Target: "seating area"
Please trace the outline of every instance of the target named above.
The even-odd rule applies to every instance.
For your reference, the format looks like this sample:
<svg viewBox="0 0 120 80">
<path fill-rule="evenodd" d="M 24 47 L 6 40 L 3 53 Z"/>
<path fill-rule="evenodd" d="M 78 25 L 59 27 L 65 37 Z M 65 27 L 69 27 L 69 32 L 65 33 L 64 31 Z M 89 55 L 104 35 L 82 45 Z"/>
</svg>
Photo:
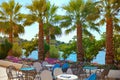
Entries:
<svg viewBox="0 0 120 80">
<path fill-rule="evenodd" d="M 48 63 L 43 61 L 43 62 L 36 61 L 31 64 L 25 62 L 24 64 L 12 63 L 7 61 L 3 61 L 1 60 L 0 62 L 3 63 L 4 63 L 3 66 L 6 67 L 6 74 L 9 80 L 19 79 L 20 80 L 41 80 L 43 77 L 43 80 L 62 80 L 60 79 L 64 80 L 68 78 L 72 78 L 70 80 L 93 80 L 94 77 L 94 80 L 108 80 L 106 79 L 112 80 L 117 79 L 119 80 L 120 78 L 118 75 L 120 74 L 120 70 L 111 70 L 107 68 L 105 69 L 100 69 L 96 66 L 97 67 L 90 66 L 92 67 L 88 66 L 83 66 L 83 64 L 79 63 L 71 63 L 65 62 L 53 64 Z M 44 76 L 48 75 L 49 77 L 49 78 Z M 2 65 L 3 64 L 0 64 L 1 67 Z M 5 64 L 6 62 L 8 64 Z M 47 73 L 49 74 L 44 74 Z M 116 74 L 117 72 L 117 76 Z M 92 76 L 92 79 L 91 78 Z"/>
<path fill-rule="evenodd" d="M 23 80 L 23 75 L 18 72 L 16 68 L 12 65 L 11 65 L 7 67 L 6 70 L 7 75 L 9 80 L 16 79 Z"/>
<path fill-rule="evenodd" d="M 120 80 L 120 0 L 0 0 L 0 80 Z"/>
</svg>

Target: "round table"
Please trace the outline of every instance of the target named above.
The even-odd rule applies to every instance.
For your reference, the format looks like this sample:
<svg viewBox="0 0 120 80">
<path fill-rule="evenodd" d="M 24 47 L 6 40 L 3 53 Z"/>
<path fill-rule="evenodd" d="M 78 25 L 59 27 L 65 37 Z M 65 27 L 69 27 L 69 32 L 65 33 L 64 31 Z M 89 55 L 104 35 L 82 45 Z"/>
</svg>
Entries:
<svg viewBox="0 0 120 80">
<path fill-rule="evenodd" d="M 61 74 L 57 76 L 57 80 L 78 80 L 78 76 L 71 74 Z"/>
<path fill-rule="evenodd" d="M 55 65 L 51 64 L 46 64 L 45 67 L 46 67 L 50 70 L 52 70 L 52 67 Z"/>
<path fill-rule="evenodd" d="M 28 71 L 35 70 L 35 68 L 33 67 L 24 67 L 19 69 L 22 71 Z"/>
<path fill-rule="evenodd" d="M 91 66 L 86 66 L 82 68 L 86 70 L 88 69 L 90 73 L 91 76 L 91 70 L 97 70 L 97 67 Z"/>
<path fill-rule="evenodd" d="M 25 78 L 28 80 L 29 80 L 28 74 L 29 76 L 30 71 L 34 71 L 36 69 L 33 67 L 23 67 L 19 69 L 21 70 L 21 71 L 25 73 Z"/>
</svg>

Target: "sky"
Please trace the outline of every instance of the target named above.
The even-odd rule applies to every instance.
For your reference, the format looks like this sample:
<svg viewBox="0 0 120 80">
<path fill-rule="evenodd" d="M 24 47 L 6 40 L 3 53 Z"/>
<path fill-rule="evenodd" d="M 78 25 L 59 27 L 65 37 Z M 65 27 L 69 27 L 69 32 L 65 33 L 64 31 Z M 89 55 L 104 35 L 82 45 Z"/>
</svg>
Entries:
<svg viewBox="0 0 120 80">
<path fill-rule="evenodd" d="M 20 38 L 27 39 L 27 40 L 31 40 L 33 37 L 34 39 L 34 37 L 38 32 L 38 23 L 35 23 L 30 26 L 25 26 L 25 33 L 20 35 Z M 71 32 L 70 34 L 66 35 L 64 31 L 66 30 L 64 29 L 62 29 L 62 35 L 57 37 L 56 36 L 56 40 L 62 41 L 68 43 L 70 39 L 71 40 L 73 37 L 74 36 L 76 35 L 76 31 Z M 22 13 L 26 13 L 29 11 L 24 7 L 27 5 L 31 4 L 31 1 L 33 0 L 15 0 L 15 2 L 18 2 L 23 5 L 22 9 L 21 10 Z M 69 3 L 70 0 L 50 0 L 51 3 L 56 5 L 60 7 Z M 94 31 L 92 32 L 96 37 L 97 39 L 101 39 L 100 38 L 99 34 Z M 57 12 L 57 13 L 62 14 L 64 14 L 64 11 L 61 9 L 60 8 Z M 4 1 L 10 1 L 8 0 L 0 0 L 0 4 Z M 103 28 L 101 28 L 101 31 L 105 31 L 105 29 Z"/>
</svg>

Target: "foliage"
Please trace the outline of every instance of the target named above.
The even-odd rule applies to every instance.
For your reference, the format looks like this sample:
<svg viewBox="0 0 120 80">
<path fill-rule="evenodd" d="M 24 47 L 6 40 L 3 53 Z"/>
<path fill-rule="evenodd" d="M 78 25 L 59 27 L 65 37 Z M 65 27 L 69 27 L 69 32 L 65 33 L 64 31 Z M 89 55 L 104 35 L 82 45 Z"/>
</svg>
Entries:
<svg viewBox="0 0 120 80">
<path fill-rule="evenodd" d="M 92 29 L 99 32 L 99 28 L 97 28 L 94 22 L 99 16 L 97 15 L 99 12 L 97 8 L 95 8 L 95 6 L 96 4 L 91 1 L 93 0 L 86 1 L 86 2 L 83 0 L 71 0 L 68 5 L 63 6 L 62 8 L 66 11 L 66 15 L 64 16 L 63 17 L 62 24 L 61 22 L 61 27 L 66 28 L 66 34 L 67 34 L 75 30 L 76 30 L 77 25 L 81 24 L 80 25 L 82 26 L 83 30 L 82 32 L 87 35 L 92 35 L 91 32 L 86 28 Z"/>
<path fill-rule="evenodd" d="M 36 50 L 36 44 L 35 46 L 34 41 L 26 41 L 28 42 L 23 42 L 22 45 L 23 49 L 25 49 L 25 53 L 24 54 L 26 57 L 29 56 L 30 53 L 34 50 Z"/>
<path fill-rule="evenodd" d="M 58 48 L 56 46 L 52 45 L 50 47 L 50 57 L 53 58 L 59 58 Z"/>
<path fill-rule="evenodd" d="M 9 50 L 12 48 L 12 44 L 10 43 L 6 40 L 4 42 L 0 44 L 0 59 L 5 59 L 8 54 Z"/>
<path fill-rule="evenodd" d="M 21 46 L 17 43 L 14 43 L 12 49 L 13 56 L 18 57 L 20 57 L 22 54 L 22 50 Z"/>
<path fill-rule="evenodd" d="M 77 45 L 76 43 L 77 49 L 77 60 L 79 61 L 83 61 L 84 59 L 83 60 L 84 53 L 82 43 L 82 35 L 83 37 L 82 33 L 83 34 L 91 36 L 92 35 L 90 31 L 91 29 L 96 31 L 99 32 L 99 28 L 97 26 L 96 28 L 95 21 L 99 16 L 98 15 L 99 11 L 96 7 L 96 4 L 92 1 L 94 0 L 86 0 L 88 1 L 80 0 L 70 0 L 69 4 L 62 7 L 66 12 L 66 15 L 63 16 L 63 20 L 61 22 L 61 27 L 66 28 L 66 34 L 68 34 L 73 31 L 76 30 L 77 34 Z"/>
<path fill-rule="evenodd" d="M 8 0 L 10 1 L 5 1 L 1 3 L 0 8 L 0 33 L 4 34 L 2 35 L 7 35 L 9 38 L 9 42 L 13 43 L 14 42 L 14 38 L 17 37 L 19 37 L 19 33 L 20 34 L 24 33 L 23 18 L 24 18 L 22 13 L 20 11 L 22 10 L 20 10 L 22 7 L 22 5 L 18 3 L 15 2 L 15 0 Z M 8 54 L 9 55 L 14 55 L 12 53 L 12 49 L 11 49 Z"/>
<path fill-rule="evenodd" d="M 115 59 L 114 57 L 115 63 L 119 63 L 120 61 L 120 36 L 118 32 L 116 31 L 114 31 L 113 39 L 114 49 L 114 55 Z M 101 36 L 101 41 L 103 41 L 105 45 L 105 43 L 105 39 L 106 39 L 105 36 L 106 38 L 106 34 L 104 32 Z M 105 46 L 104 44 L 103 46 L 105 49 Z"/>
<path fill-rule="evenodd" d="M 83 42 L 84 54 L 84 58 L 86 62 L 90 62 L 93 58 L 95 58 L 99 51 L 104 49 L 105 45 L 105 41 L 101 39 L 102 40 L 96 40 L 95 37 L 91 36 L 92 37 L 86 36 L 83 37 Z M 76 40 L 75 39 L 71 40 L 68 44 L 63 43 L 65 44 L 60 44 L 59 46 L 59 50 L 63 52 L 63 55 L 62 56 L 64 59 L 68 57 L 66 56 L 69 56 L 72 52 L 76 52 L 76 45 L 75 47 L 76 43 Z"/>
<path fill-rule="evenodd" d="M 60 51 L 62 51 L 63 52 L 62 57 L 62 58 L 66 59 L 72 52 L 76 51 L 76 41 L 70 41 L 69 43 L 65 43 L 61 44 L 58 46 Z"/>
<path fill-rule="evenodd" d="M 46 22 L 44 24 L 44 33 L 45 35 L 51 37 L 49 38 L 55 39 L 55 35 L 60 35 L 62 33 L 61 30 L 61 29 L 58 25 L 58 23 L 56 26 L 56 23 L 60 20 L 57 20 L 55 19 L 59 16 L 56 14 L 56 12 L 58 8 L 58 7 L 53 4 L 52 6 L 49 1 L 47 4 L 47 9 L 45 17 L 46 17 Z"/>
<path fill-rule="evenodd" d="M 26 15 L 26 19 L 25 20 L 24 25 L 30 25 L 36 22 L 39 24 L 39 28 L 37 29 L 39 29 L 38 34 L 38 59 L 41 60 L 45 60 L 43 59 L 44 57 L 44 33 L 43 26 L 45 21 L 46 23 L 45 19 L 46 21 L 46 17 L 45 16 L 47 12 L 47 7 L 48 5 L 47 0 L 32 0 L 32 4 L 26 6 L 27 9 L 29 9 L 30 13 Z"/>
<path fill-rule="evenodd" d="M 84 37 L 83 40 L 84 51 L 85 55 L 84 53 L 85 59 L 86 62 L 90 62 L 93 58 L 95 58 L 97 54 L 98 54 L 101 49 L 102 51 L 102 49 L 104 46 L 104 42 L 101 40 L 96 40 L 95 37 L 91 36 L 92 37 Z"/>
<path fill-rule="evenodd" d="M 96 5 L 98 9 L 100 12 L 100 19 L 99 17 L 100 21 L 98 21 L 98 24 L 101 25 L 106 25 L 106 64 L 113 64 L 114 62 L 114 49 L 113 36 L 114 32 L 112 31 L 115 30 L 120 31 L 120 24 L 119 23 L 120 19 L 119 21 L 120 6 L 120 0 L 100 0 L 96 3 L 99 3 Z"/>
<path fill-rule="evenodd" d="M 115 34 L 114 37 L 114 45 L 115 55 L 115 59 L 118 64 L 120 61 L 120 35 L 119 34 Z"/>
<path fill-rule="evenodd" d="M 48 51 L 50 50 L 50 48 L 49 44 L 47 44 L 44 40 L 44 56 L 43 54 L 44 60 L 46 56 Z"/>
<path fill-rule="evenodd" d="M 22 43 L 22 48 L 25 49 L 25 53 L 24 53 L 26 57 L 29 56 L 29 55 L 32 51 L 37 49 L 38 47 L 37 48 L 38 43 L 38 39 L 36 38 L 34 38 L 30 41 L 26 41 Z M 45 52 L 43 56 L 44 56 L 45 59 L 45 55 L 49 50 L 49 45 L 45 42 L 44 41 L 44 46 Z"/>
<path fill-rule="evenodd" d="M 97 23 L 100 25 L 104 25 L 106 23 L 106 19 L 109 18 L 113 17 L 112 18 L 112 23 L 114 24 L 112 24 L 115 30 L 120 31 L 119 22 L 119 20 L 120 22 L 119 17 L 116 17 L 120 15 L 119 14 L 120 10 L 119 12 L 120 5 L 120 1 L 118 0 L 101 0 L 99 1 L 98 1 L 96 5 L 98 9 L 99 11 L 100 9 L 100 14 L 98 14 L 102 17 L 100 17 L 100 21 Z"/>
<path fill-rule="evenodd" d="M 9 38 L 16 37 L 20 36 L 18 34 L 24 33 L 24 28 L 22 24 L 22 23 L 19 22 L 23 21 L 23 14 L 21 13 L 20 12 L 21 7 L 23 6 L 18 3 L 15 3 L 15 0 L 10 0 L 7 2 L 3 2 L 0 6 L 0 22 L 1 20 L 0 25 L 1 23 L 0 29 L 0 33 L 1 31 L 4 35 L 5 34 L 9 35 Z M 11 39 L 10 41 L 12 42 Z"/>
</svg>

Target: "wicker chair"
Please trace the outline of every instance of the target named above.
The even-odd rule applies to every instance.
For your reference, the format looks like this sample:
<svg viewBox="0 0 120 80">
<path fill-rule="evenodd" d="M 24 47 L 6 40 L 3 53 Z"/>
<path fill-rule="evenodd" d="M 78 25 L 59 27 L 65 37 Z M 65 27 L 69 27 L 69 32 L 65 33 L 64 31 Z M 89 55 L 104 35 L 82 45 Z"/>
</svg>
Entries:
<svg viewBox="0 0 120 80">
<path fill-rule="evenodd" d="M 39 77 L 40 74 L 43 70 L 43 68 L 40 62 L 34 62 L 33 64 L 33 68 L 34 67 L 36 72 L 35 79 L 38 80 L 40 79 L 40 75 Z"/>
<path fill-rule="evenodd" d="M 63 74 L 63 72 L 61 68 L 55 68 L 53 72 L 53 78 L 56 80 L 57 76 L 61 74 Z"/>
<path fill-rule="evenodd" d="M 109 69 L 105 69 L 100 73 L 98 74 L 97 72 L 97 80 L 106 80 L 107 78 L 108 72 L 109 74 Z"/>
<path fill-rule="evenodd" d="M 73 72 L 71 68 L 68 68 L 66 72 L 68 74 L 73 74 Z"/>
<path fill-rule="evenodd" d="M 23 75 L 18 72 L 14 66 L 11 65 L 6 68 L 6 72 L 8 77 L 8 80 L 15 80 L 13 79 L 23 80 Z"/>
<path fill-rule="evenodd" d="M 48 70 L 43 70 L 40 75 L 40 79 L 43 80 L 53 80 L 52 73 Z"/>
</svg>

